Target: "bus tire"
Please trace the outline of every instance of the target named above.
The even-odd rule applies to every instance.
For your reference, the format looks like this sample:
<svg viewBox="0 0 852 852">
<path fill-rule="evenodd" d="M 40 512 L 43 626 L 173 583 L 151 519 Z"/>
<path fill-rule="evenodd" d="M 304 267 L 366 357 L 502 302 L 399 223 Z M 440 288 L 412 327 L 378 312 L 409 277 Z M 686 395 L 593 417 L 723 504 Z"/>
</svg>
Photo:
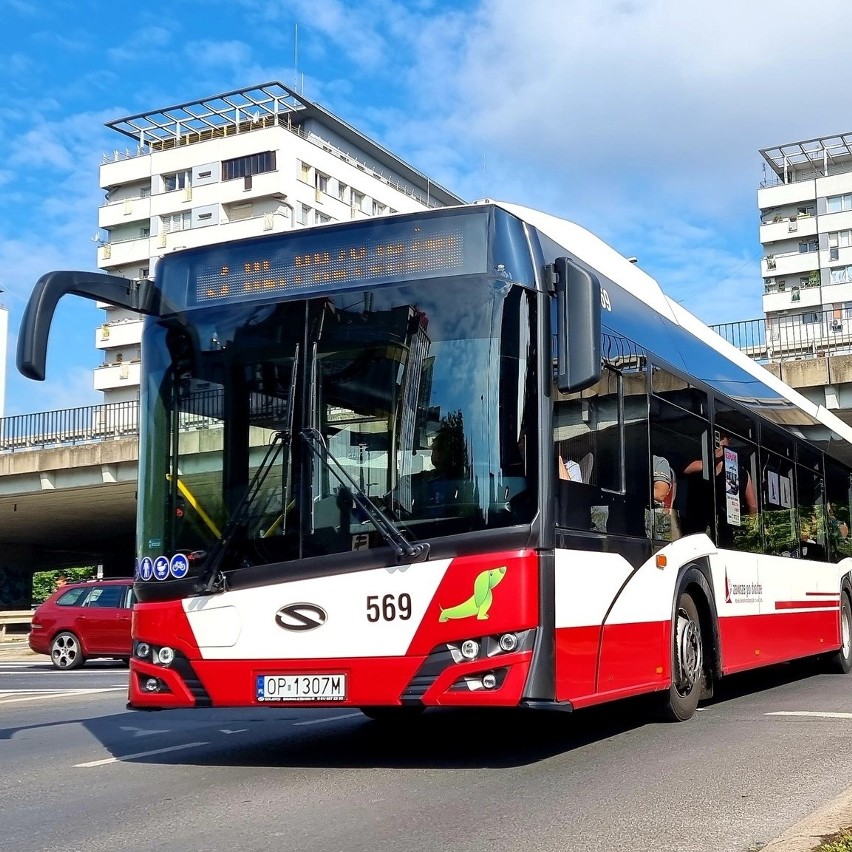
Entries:
<svg viewBox="0 0 852 852">
<path fill-rule="evenodd" d="M 661 709 L 661 716 L 668 721 L 686 721 L 694 715 L 703 690 L 705 676 L 704 665 L 704 644 L 702 634 L 700 617 L 695 602 L 689 592 L 684 591 L 679 595 L 672 625 L 671 686 L 663 698 Z"/>
<path fill-rule="evenodd" d="M 830 659 L 830 670 L 835 673 L 848 674 L 852 669 L 852 603 L 848 589 L 844 588 L 841 593 L 840 600 L 840 622 L 841 648 Z"/>
</svg>

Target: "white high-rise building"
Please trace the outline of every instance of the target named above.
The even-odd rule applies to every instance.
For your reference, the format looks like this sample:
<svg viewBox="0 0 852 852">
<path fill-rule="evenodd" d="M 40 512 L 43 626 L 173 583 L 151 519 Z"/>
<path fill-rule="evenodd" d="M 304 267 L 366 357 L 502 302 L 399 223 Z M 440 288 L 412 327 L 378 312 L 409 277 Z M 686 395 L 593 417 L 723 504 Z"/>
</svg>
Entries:
<svg viewBox="0 0 852 852">
<path fill-rule="evenodd" d="M 5 417 L 5 397 L 6 375 L 8 340 L 8 310 L 0 303 L 0 417 Z"/>
<path fill-rule="evenodd" d="M 763 246 L 762 274 L 764 282 L 763 308 L 766 318 L 766 346 L 769 356 L 810 355 L 852 347 L 852 132 L 785 144 L 760 150 L 772 173 L 757 192 L 761 218 L 760 241 Z"/>
<path fill-rule="evenodd" d="M 277 81 L 115 120 L 106 125 L 124 135 L 128 145 L 105 156 L 100 172 L 100 184 L 107 194 L 99 213 L 98 267 L 112 274 L 134 279 L 152 276 L 157 259 L 170 251 L 319 224 L 463 203 L 460 199 L 346 123 Z M 96 331 L 96 347 L 104 351 L 104 364 L 95 370 L 94 388 L 103 391 L 105 403 L 138 399 L 141 321 L 134 313 L 100 304 L 106 311 L 106 320 Z"/>
</svg>

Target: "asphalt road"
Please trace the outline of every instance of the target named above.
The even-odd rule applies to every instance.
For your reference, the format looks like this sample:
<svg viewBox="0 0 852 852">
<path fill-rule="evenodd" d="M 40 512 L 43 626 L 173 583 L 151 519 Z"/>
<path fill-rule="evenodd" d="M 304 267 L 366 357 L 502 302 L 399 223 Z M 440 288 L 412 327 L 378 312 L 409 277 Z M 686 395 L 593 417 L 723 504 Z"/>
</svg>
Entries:
<svg viewBox="0 0 852 852">
<path fill-rule="evenodd" d="M 75 850 L 132 850 L 304 849 L 318 852 L 374 850 L 599 850 L 719 852 L 757 849 L 852 785 L 852 679 L 788 667 L 735 680 L 690 722 L 677 725 L 649 721 L 645 703 L 631 702 L 571 715 L 512 712 L 429 711 L 420 721 L 394 732 L 352 710 L 253 709 L 134 714 L 124 710 L 127 670 L 109 663 L 72 672 L 55 672 L 44 662 L 0 662 L 0 846 L 20 852 Z"/>
</svg>

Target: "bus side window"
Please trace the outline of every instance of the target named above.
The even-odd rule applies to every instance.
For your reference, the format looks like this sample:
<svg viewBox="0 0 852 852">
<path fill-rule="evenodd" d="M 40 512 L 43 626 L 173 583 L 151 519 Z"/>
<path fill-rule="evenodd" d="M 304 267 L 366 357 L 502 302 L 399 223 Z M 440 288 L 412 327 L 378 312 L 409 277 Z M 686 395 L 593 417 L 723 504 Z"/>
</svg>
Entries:
<svg viewBox="0 0 852 852">
<path fill-rule="evenodd" d="M 826 538 L 826 523 L 823 479 L 818 473 L 798 464 L 797 469 L 797 502 L 799 522 L 799 556 L 804 559 L 823 561 L 828 560 L 828 550 Z"/>
<path fill-rule="evenodd" d="M 852 555 L 852 541 L 850 535 L 850 482 L 848 473 L 839 463 L 827 457 L 825 461 L 826 481 L 826 530 L 830 561 L 837 562 Z"/>
<path fill-rule="evenodd" d="M 554 388 L 554 462 L 556 469 L 556 523 L 563 528 L 609 532 L 610 492 L 620 492 L 623 449 L 621 439 L 622 410 L 620 392 L 621 376 L 613 370 L 604 369 L 601 381 L 581 393 L 561 394 Z"/>
<path fill-rule="evenodd" d="M 654 502 L 649 516 L 648 536 L 660 541 L 672 541 L 689 534 L 702 533 L 712 536 L 714 512 L 713 507 L 713 488 L 708 466 L 709 454 L 708 445 L 709 423 L 703 418 L 654 397 L 651 402 L 650 417 L 650 444 L 652 460 L 652 498 Z"/>
</svg>

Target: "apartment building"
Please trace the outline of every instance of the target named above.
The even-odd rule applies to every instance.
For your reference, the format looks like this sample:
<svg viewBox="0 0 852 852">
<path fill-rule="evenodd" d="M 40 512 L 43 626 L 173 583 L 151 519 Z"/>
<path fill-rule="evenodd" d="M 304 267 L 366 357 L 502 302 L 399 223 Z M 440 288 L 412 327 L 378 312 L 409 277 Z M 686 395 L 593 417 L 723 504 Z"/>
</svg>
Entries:
<svg viewBox="0 0 852 852">
<path fill-rule="evenodd" d="M 0 418 L 5 416 L 5 397 L 6 375 L 8 336 L 8 311 L 4 305 L 0 304 Z M 0 293 L 4 292 L 0 289 Z"/>
<path fill-rule="evenodd" d="M 463 203 L 460 199 L 348 124 L 278 81 L 114 120 L 106 125 L 124 136 L 124 145 L 105 157 L 100 169 L 100 184 L 106 194 L 98 216 L 98 266 L 106 272 L 136 280 L 153 275 L 158 257 L 175 250 L 322 224 Z M 136 314 L 101 303 L 107 318 L 96 331 L 96 347 L 103 352 L 103 364 L 95 370 L 94 388 L 104 392 L 104 402 L 132 401 L 138 398 L 142 322 Z"/>
<path fill-rule="evenodd" d="M 766 319 L 766 345 L 769 356 L 818 355 L 825 351 L 852 351 L 852 132 L 794 142 L 759 150 L 769 168 L 757 193 L 761 219 L 760 240 L 763 247 L 762 274 L 764 283 L 763 308 Z"/>
</svg>

